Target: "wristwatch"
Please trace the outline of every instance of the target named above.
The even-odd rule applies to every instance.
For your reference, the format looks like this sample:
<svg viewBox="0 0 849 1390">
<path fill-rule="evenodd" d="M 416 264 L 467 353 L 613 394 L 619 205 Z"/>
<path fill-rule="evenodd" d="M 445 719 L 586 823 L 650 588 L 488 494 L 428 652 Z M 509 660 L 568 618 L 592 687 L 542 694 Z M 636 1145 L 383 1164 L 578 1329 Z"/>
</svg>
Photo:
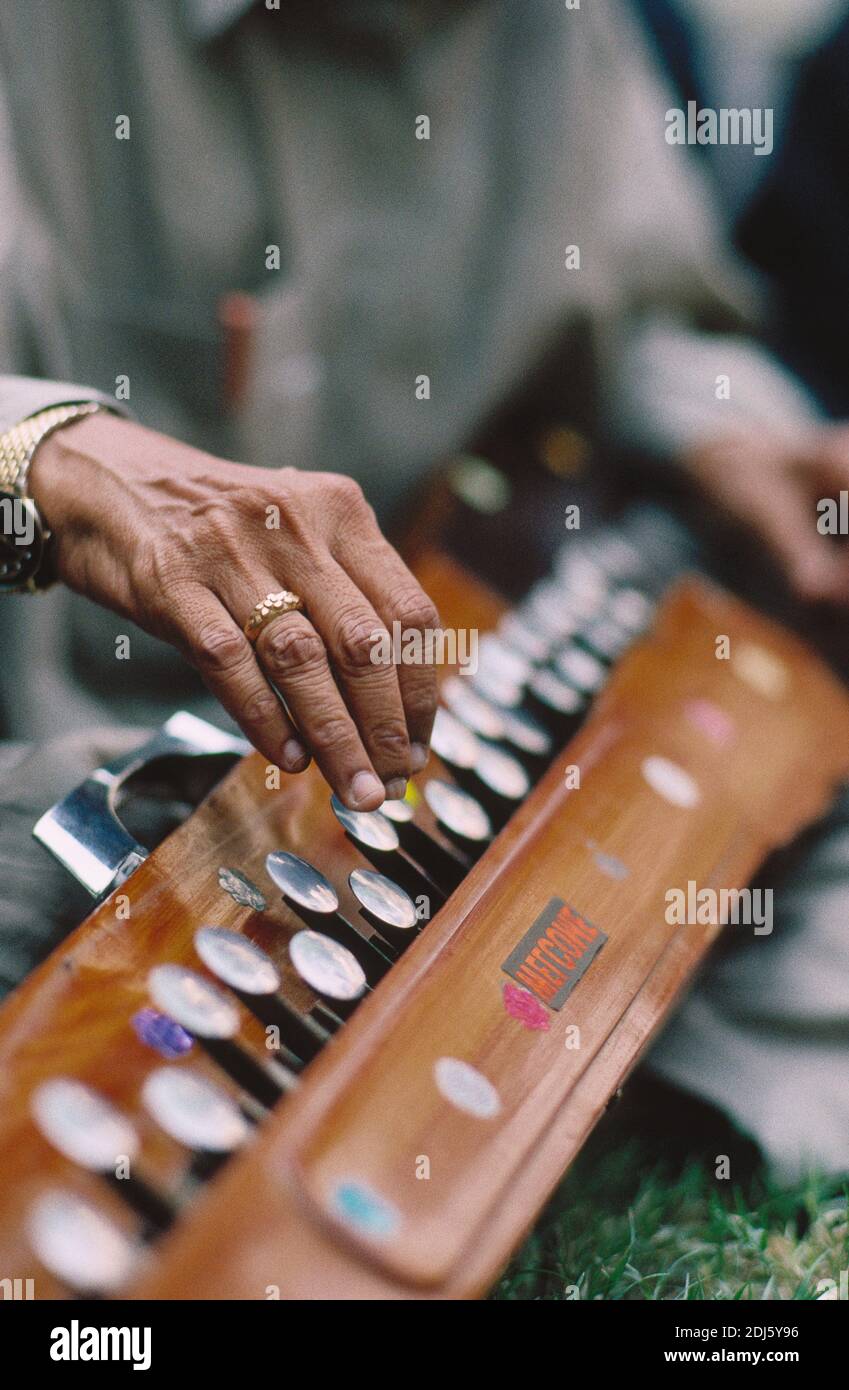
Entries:
<svg viewBox="0 0 849 1390">
<path fill-rule="evenodd" d="M 37 448 L 48 435 L 65 425 L 106 408 L 97 400 L 58 405 L 45 409 L 27 418 L 0 436 L 0 594 L 12 592 L 35 592 L 49 586 L 53 579 L 48 559 L 51 535 L 33 499 L 27 495 L 27 480 L 31 462 Z"/>
</svg>

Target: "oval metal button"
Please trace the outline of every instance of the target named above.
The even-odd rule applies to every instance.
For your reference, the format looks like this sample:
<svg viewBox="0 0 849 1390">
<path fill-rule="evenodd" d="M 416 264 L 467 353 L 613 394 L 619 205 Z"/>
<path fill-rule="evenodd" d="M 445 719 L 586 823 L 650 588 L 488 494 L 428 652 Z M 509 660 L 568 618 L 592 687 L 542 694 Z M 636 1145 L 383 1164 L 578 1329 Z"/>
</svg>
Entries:
<svg viewBox="0 0 849 1390">
<path fill-rule="evenodd" d="M 609 618 L 603 617 L 590 623 L 576 635 L 576 642 L 587 648 L 592 655 L 607 663 L 614 663 L 630 645 L 633 639 L 630 632 Z"/>
<path fill-rule="evenodd" d="M 56 1078 L 39 1085 L 31 1100 L 33 1118 L 39 1130 L 54 1147 L 72 1161 L 92 1171 L 101 1172 L 114 1171 L 118 1157 L 135 1158 L 139 1148 L 139 1139 L 133 1124 L 105 1098 L 83 1083 L 71 1078 Z"/>
<path fill-rule="evenodd" d="M 618 589 L 611 597 L 608 610 L 612 619 L 636 635 L 647 629 L 653 617 L 654 605 L 640 590 L 632 588 Z"/>
<path fill-rule="evenodd" d="M 396 824 L 407 824 L 413 820 L 415 813 L 414 807 L 407 799 L 388 799 L 381 805 L 380 814 Z"/>
<path fill-rule="evenodd" d="M 432 779 L 425 785 L 424 796 L 437 820 L 447 829 L 468 840 L 482 842 L 492 837 L 492 824 L 484 808 L 469 794 L 442 780 Z"/>
<path fill-rule="evenodd" d="M 233 1003 L 214 985 L 196 972 L 177 964 L 166 964 L 154 968 L 147 977 L 151 996 L 156 1006 L 197 1037 L 227 1039 L 234 1037 L 239 1029 L 239 1012 Z"/>
<path fill-rule="evenodd" d="M 493 702 L 497 707 L 514 708 L 520 704 L 522 699 L 522 684 L 498 670 L 490 667 L 481 666 L 471 678 L 476 693 Z"/>
<path fill-rule="evenodd" d="M 559 653 L 555 661 L 556 668 L 559 675 L 583 694 L 595 694 L 606 681 L 606 670 L 602 663 L 588 652 L 576 646 L 569 646 Z"/>
<path fill-rule="evenodd" d="M 273 961 L 261 948 L 239 933 L 225 928 L 204 925 L 195 933 L 194 943 L 197 953 L 209 970 L 230 987 L 249 994 L 262 995 L 275 993 L 280 987 L 281 977 Z"/>
<path fill-rule="evenodd" d="M 546 757 L 552 752 L 552 739 L 545 727 L 525 711 L 504 711 L 504 728 L 506 740 L 522 752 L 534 757 Z"/>
<path fill-rule="evenodd" d="M 551 649 L 551 639 L 538 629 L 533 627 L 514 613 L 509 613 L 500 621 L 497 632 L 500 639 L 512 649 L 518 651 L 531 663 L 541 663 L 547 660 Z"/>
<path fill-rule="evenodd" d="M 289 942 L 289 953 L 296 970 L 303 980 L 317 993 L 333 1000 L 352 1001 L 360 998 L 366 990 L 366 976 L 359 963 L 348 949 L 324 934 L 310 930 L 304 930 L 295 934 Z"/>
<path fill-rule="evenodd" d="M 457 677 L 449 677 L 443 684 L 441 691 L 442 697 L 454 715 L 474 733 L 488 739 L 498 741 L 504 737 L 504 716 L 506 711 L 493 705 L 470 686 L 468 680 Z"/>
<path fill-rule="evenodd" d="M 488 745 L 481 746 L 479 755 L 475 765 L 476 774 L 487 787 L 498 795 L 512 801 L 520 801 L 530 790 L 530 780 L 525 769 L 517 759 L 497 748 Z"/>
<path fill-rule="evenodd" d="M 266 870 L 273 881 L 283 894 L 304 908 L 320 913 L 329 913 L 337 911 L 339 906 L 337 894 L 326 877 L 301 857 L 286 851 L 274 851 L 266 857 Z"/>
<path fill-rule="evenodd" d="M 525 683 L 530 676 L 532 665 L 528 658 L 510 646 L 495 634 L 487 633 L 480 638 L 478 649 L 479 667 L 497 672 L 505 678 L 520 685 Z"/>
<path fill-rule="evenodd" d="M 445 762 L 454 767 L 469 769 L 475 765 L 480 751 L 480 746 L 474 733 L 444 708 L 439 707 L 436 712 L 431 735 L 431 749 Z"/>
<path fill-rule="evenodd" d="M 145 1080 L 141 1095 L 144 1106 L 159 1126 L 176 1141 L 192 1149 L 213 1152 L 230 1152 L 241 1146 L 250 1135 L 250 1127 L 236 1104 L 221 1090 L 210 1082 L 185 1068 L 162 1067 L 155 1070 Z"/>
<path fill-rule="evenodd" d="M 579 715 L 585 707 L 586 701 L 584 695 L 547 668 L 543 668 L 536 673 L 529 686 L 531 692 L 543 706 L 559 715 Z"/>
<path fill-rule="evenodd" d="M 60 1281 L 81 1292 L 112 1292 L 126 1283 L 138 1261 L 137 1250 L 120 1229 L 91 1205 L 74 1194 L 58 1189 L 50 1189 L 38 1197 L 30 1211 L 27 1224 L 29 1238 L 36 1256 Z"/>
<path fill-rule="evenodd" d="M 360 905 L 378 921 L 397 930 L 412 931 L 417 927 L 418 921 L 415 904 L 408 893 L 386 876 L 375 871 L 357 868 L 349 876 L 349 884 Z"/>
<path fill-rule="evenodd" d="M 347 809 L 334 794 L 331 798 L 331 806 L 339 822 L 355 841 L 380 851 L 392 852 L 399 848 L 399 839 L 394 825 L 379 812 L 360 812 Z"/>
</svg>

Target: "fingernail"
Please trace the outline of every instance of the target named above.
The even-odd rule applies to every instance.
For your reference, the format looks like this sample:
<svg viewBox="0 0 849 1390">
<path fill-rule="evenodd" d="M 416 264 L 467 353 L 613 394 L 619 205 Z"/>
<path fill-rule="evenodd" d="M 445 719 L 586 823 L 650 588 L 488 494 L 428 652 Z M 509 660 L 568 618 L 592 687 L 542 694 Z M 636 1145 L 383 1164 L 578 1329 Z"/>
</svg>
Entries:
<svg viewBox="0 0 849 1390">
<path fill-rule="evenodd" d="M 289 771 L 296 771 L 308 758 L 307 750 L 295 739 L 290 737 L 284 744 L 282 757 L 284 767 Z"/>
<path fill-rule="evenodd" d="M 418 772 L 422 770 L 427 763 L 429 756 L 429 751 L 422 743 L 413 743 L 411 746 L 411 764 L 413 772 Z"/>
<path fill-rule="evenodd" d="M 351 795 L 356 807 L 361 806 L 364 802 L 373 801 L 378 797 L 378 805 L 385 799 L 384 786 L 372 772 L 361 771 L 354 776 L 351 786 Z"/>
<path fill-rule="evenodd" d="M 385 783 L 385 789 L 387 798 L 394 800 L 402 800 L 406 793 L 407 784 L 405 779 L 398 777 L 391 780 Z"/>
</svg>

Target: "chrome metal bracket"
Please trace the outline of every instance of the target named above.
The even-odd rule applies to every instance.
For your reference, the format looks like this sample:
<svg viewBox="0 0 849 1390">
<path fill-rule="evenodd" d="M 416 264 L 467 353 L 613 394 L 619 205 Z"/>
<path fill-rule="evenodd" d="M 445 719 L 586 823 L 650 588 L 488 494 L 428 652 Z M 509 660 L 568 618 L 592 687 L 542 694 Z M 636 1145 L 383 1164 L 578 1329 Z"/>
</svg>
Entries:
<svg viewBox="0 0 849 1390">
<path fill-rule="evenodd" d="M 178 711 L 149 742 L 99 768 L 78 787 L 41 817 L 33 829 L 33 836 L 96 898 L 101 898 L 122 884 L 150 853 L 122 824 L 117 809 L 118 794 L 124 784 L 145 766 L 163 758 L 182 757 L 195 758 L 208 755 L 241 756 L 251 751 L 246 740 L 226 733 L 185 711 Z"/>
</svg>

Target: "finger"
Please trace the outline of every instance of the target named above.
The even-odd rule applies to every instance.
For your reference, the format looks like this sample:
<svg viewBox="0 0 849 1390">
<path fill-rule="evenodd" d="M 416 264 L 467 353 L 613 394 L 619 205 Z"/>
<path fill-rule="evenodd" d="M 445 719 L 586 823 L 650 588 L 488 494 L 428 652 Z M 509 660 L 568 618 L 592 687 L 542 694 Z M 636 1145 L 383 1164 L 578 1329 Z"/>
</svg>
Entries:
<svg viewBox="0 0 849 1390">
<path fill-rule="evenodd" d="M 374 527 L 377 534 L 366 538 L 353 535 L 340 551 L 340 560 L 352 580 L 372 603 L 390 632 L 418 632 L 423 639 L 420 648 L 423 658 L 421 662 L 403 663 L 397 667 L 397 677 L 411 748 L 412 771 L 420 771 L 427 761 L 429 742 L 437 704 L 437 672 L 433 657 L 435 644 L 425 636 L 440 629 L 440 618 L 435 606 L 396 551 Z"/>
<path fill-rule="evenodd" d="M 831 426 L 811 437 L 809 448 L 802 452 L 800 458 L 800 466 L 812 474 L 817 483 L 825 487 L 835 487 L 844 490 L 849 484 L 849 428 Z"/>
<path fill-rule="evenodd" d="M 331 672 L 322 638 L 302 613 L 289 613 L 276 619 L 262 630 L 256 644 L 257 655 L 270 680 L 283 695 L 301 733 L 326 779 L 345 804 L 352 809 L 374 810 L 384 801 L 385 793 Z"/>
<path fill-rule="evenodd" d="M 810 512 L 809 500 L 802 486 L 788 478 L 775 476 L 768 487 L 758 488 L 751 512 L 753 523 L 782 564 L 791 584 L 800 596 L 808 600 L 845 599 L 845 572 L 839 556 L 826 538 L 820 535 Z"/>
<path fill-rule="evenodd" d="M 830 559 L 830 571 L 821 590 L 813 596 L 843 605 L 849 604 L 849 550 L 844 507 L 849 491 L 849 429 L 841 427 L 829 429 L 816 448 L 801 461 L 800 483 L 807 488 L 809 505 L 813 505 L 817 534 L 823 538 Z"/>
<path fill-rule="evenodd" d="M 384 787 L 377 776 L 331 672 L 324 643 L 304 613 L 292 612 L 277 617 L 260 631 L 253 651 L 267 678 L 283 697 L 302 738 L 333 790 L 350 809 L 375 810 L 385 799 Z M 235 580 L 229 585 L 235 592 L 220 594 L 237 621 L 248 620 L 257 592 L 271 592 L 280 587 L 268 576 L 260 576 L 259 587 L 255 579 L 241 589 Z"/>
<path fill-rule="evenodd" d="M 309 765 L 310 757 L 284 707 L 260 668 L 247 638 L 215 595 L 199 586 L 197 591 L 183 598 L 181 609 L 185 616 L 181 645 L 211 691 L 238 724 L 248 739 L 272 764 L 292 773 L 303 771 Z"/>
<path fill-rule="evenodd" d="M 328 556 L 327 563 L 318 574 L 311 575 L 309 618 L 324 641 L 334 675 L 375 769 L 391 799 L 403 797 L 411 770 L 411 752 L 407 726 L 389 634 L 371 605 L 341 567 Z"/>
</svg>

